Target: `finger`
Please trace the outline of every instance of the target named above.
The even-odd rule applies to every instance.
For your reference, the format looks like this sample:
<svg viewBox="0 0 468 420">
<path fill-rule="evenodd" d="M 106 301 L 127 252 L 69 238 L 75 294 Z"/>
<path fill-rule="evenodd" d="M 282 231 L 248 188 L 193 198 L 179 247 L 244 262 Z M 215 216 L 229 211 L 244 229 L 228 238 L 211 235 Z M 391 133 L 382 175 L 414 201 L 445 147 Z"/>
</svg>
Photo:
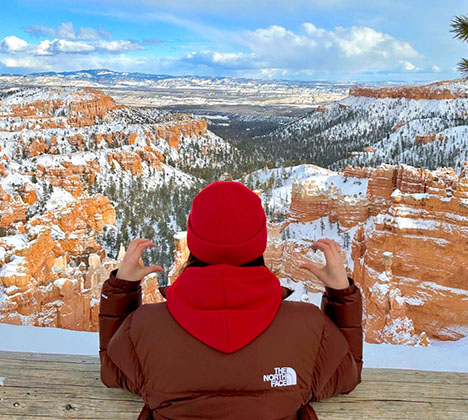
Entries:
<svg viewBox="0 0 468 420">
<path fill-rule="evenodd" d="M 152 266 L 145 267 L 145 276 L 154 272 L 164 272 L 164 270 L 161 266 L 157 265 L 150 265 Z"/>
<path fill-rule="evenodd" d="M 334 252 L 334 251 L 330 245 L 322 240 L 317 240 L 313 245 L 318 248 L 324 252 L 326 258 L 327 264 L 331 262 L 332 263 L 336 262 L 336 258 Z"/>
<path fill-rule="evenodd" d="M 138 262 L 138 261 L 141 257 L 143 252 L 147 247 L 151 246 L 155 246 L 156 245 L 147 239 L 144 240 L 139 242 L 136 246 L 131 253 L 129 253 L 128 259 L 133 262 Z"/>
<path fill-rule="evenodd" d="M 320 241 L 320 242 L 328 244 L 331 247 L 332 251 L 339 251 L 339 244 L 335 241 L 329 238 L 322 238 L 317 241 L 317 242 Z"/>
<path fill-rule="evenodd" d="M 320 240 L 322 240 L 329 244 L 335 249 L 338 254 L 340 253 L 340 244 L 336 241 L 329 238 L 323 238 Z"/>
<path fill-rule="evenodd" d="M 313 273 L 314 274 L 320 270 L 320 268 L 315 264 L 317 263 L 307 263 L 299 266 L 299 268 L 301 268 Z"/>
<path fill-rule="evenodd" d="M 137 258 L 140 258 L 142 255 L 145 249 L 149 247 L 154 247 L 155 245 L 154 243 L 148 240 L 144 242 L 142 242 L 139 244 L 137 246 L 136 250 L 134 251 L 137 256 Z"/>
<path fill-rule="evenodd" d="M 131 254 L 138 245 L 140 242 L 148 240 L 145 238 L 137 238 L 135 239 L 134 239 L 130 242 L 128 247 L 127 249 L 127 253 Z"/>
</svg>

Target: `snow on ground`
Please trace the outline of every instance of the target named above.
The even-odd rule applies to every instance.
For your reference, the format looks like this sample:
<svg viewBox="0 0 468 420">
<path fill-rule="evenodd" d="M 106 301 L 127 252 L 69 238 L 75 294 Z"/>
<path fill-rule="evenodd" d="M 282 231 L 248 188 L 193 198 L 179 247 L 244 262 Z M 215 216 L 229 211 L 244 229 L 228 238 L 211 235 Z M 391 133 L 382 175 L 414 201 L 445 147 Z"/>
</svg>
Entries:
<svg viewBox="0 0 468 420">
<path fill-rule="evenodd" d="M 295 181 L 303 184 L 307 181 L 314 181 L 318 191 L 326 192 L 331 189 L 332 185 L 342 192 L 344 200 L 361 199 L 365 198 L 367 189 L 368 179 L 366 178 L 345 177 L 342 173 L 338 173 L 312 164 L 302 164 L 296 166 L 257 170 L 248 174 L 243 182 L 253 189 L 259 188 L 264 189 L 267 185 L 267 189 L 260 196 L 263 202 L 276 211 L 286 213 L 289 209 L 291 201 L 292 186 Z"/>
<path fill-rule="evenodd" d="M 363 355 L 364 367 L 373 368 L 395 368 L 421 370 L 428 370 L 462 372 L 468 372 L 468 337 L 456 341 L 443 341 L 431 339 L 431 345 L 427 347 L 419 346 L 410 346 L 386 344 L 374 344 L 364 343 Z"/>
<path fill-rule="evenodd" d="M 99 341 L 98 333 L 92 332 L 76 331 L 64 329 L 47 327 L 23 326 L 19 326 L 0 323 L 0 351 L 16 351 L 46 353 L 73 354 L 98 355 Z"/>
<path fill-rule="evenodd" d="M 468 372 L 468 336 L 458 341 L 445 341 L 431 340 L 432 344 L 428 347 L 385 344 L 374 344 L 364 343 L 363 353 L 364 367 L 371 368 L 395 368 L 421 370 L 464 372 Z M 98 356 L 99 340 L 98 332 L 91 332 L 75 331 L 57 328 L 9 325 L 0 323 L 0 351 L 13 351 L 64 354 L 77 354 Z M 320 304 L 320 294 L 308 294 L 313 295 L 310 300 L 315 304 Z M 302 291 L 296 291 L 296 298 Z"/>
</svg>

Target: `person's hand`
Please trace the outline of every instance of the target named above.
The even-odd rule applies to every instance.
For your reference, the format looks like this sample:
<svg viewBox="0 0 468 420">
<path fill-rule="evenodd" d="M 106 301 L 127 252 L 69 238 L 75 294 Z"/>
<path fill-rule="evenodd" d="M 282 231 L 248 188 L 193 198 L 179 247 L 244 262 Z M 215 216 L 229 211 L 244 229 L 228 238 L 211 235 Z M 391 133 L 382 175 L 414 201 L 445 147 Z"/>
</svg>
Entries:
<svg viewBox="0 0 468 420">
<path fill-rule="evenodd" d="M 299 267 L 307 270 L 313 274 L 328 287 L 336 289 L 341 289 L 349 287 L 349 283 L 347 274 L 340 251 L 340 246 L 336 241 L 326 238 L 318 240 L 311 245 L 313 249 L 319 249 L 324 252 L 326 259 L 326 266 L 321 267 L 316 263 L 313 262 L 300 265 Z"/>
<path fill-rule="evenodd" d="M 155 246 L 155 244 L 148 239 L 144 238 L 139 238 L 131 241 L 126 252 L 122 262 L 117 272 L 116 277 L 124 280 L 133 281 L 139 281 L 152 272 L 164 272 L 164 270 L 161 266 L 157 265 L 145 266 L 141 258 L 142 254 L 146 248 Z"/>
</svg>

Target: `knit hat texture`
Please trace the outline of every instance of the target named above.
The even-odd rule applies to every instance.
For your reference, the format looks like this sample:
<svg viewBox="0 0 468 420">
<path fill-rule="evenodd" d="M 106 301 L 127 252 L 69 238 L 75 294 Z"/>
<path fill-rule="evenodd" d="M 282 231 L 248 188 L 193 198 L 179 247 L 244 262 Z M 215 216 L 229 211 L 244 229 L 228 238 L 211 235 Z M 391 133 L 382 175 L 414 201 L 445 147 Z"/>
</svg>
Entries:
<svg viewBox="0 0 468 420">
<path fill-rule="evenodd" d="M 230 181 L 216 181 L 207 186 L 198 193 L 193 200 L 187 224 L 187 245 L 191 253 L 200 260 L 210 264 L 219 264 L 242 265 L 262 255 L 266 248 L 267 240 L 266 215 L 262 205 L 260 197 L 240 182 Z"/>
</svg>

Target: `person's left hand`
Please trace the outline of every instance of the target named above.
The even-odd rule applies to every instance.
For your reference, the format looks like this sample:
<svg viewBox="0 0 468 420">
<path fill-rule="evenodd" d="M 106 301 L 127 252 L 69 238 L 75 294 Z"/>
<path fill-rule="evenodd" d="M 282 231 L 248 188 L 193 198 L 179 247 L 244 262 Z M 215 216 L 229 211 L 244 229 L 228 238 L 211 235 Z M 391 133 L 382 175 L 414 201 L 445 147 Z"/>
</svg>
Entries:
<svg viewBox="0 0 468 420">
<path fill-rule="evenodd" d="M 137 238 L 130 242 L 122 262 L 117 272 L 116 277 L 128 281 L 140 281 L 147 275 L 153 272 L 164 272 L 164 270 L 161 266 L 157 265 L 145 266 L 141 259 L 142 254 L 146 248 L 155 246 L 155 244 L 148 239 L 144 238 Z"/>
</svg>

